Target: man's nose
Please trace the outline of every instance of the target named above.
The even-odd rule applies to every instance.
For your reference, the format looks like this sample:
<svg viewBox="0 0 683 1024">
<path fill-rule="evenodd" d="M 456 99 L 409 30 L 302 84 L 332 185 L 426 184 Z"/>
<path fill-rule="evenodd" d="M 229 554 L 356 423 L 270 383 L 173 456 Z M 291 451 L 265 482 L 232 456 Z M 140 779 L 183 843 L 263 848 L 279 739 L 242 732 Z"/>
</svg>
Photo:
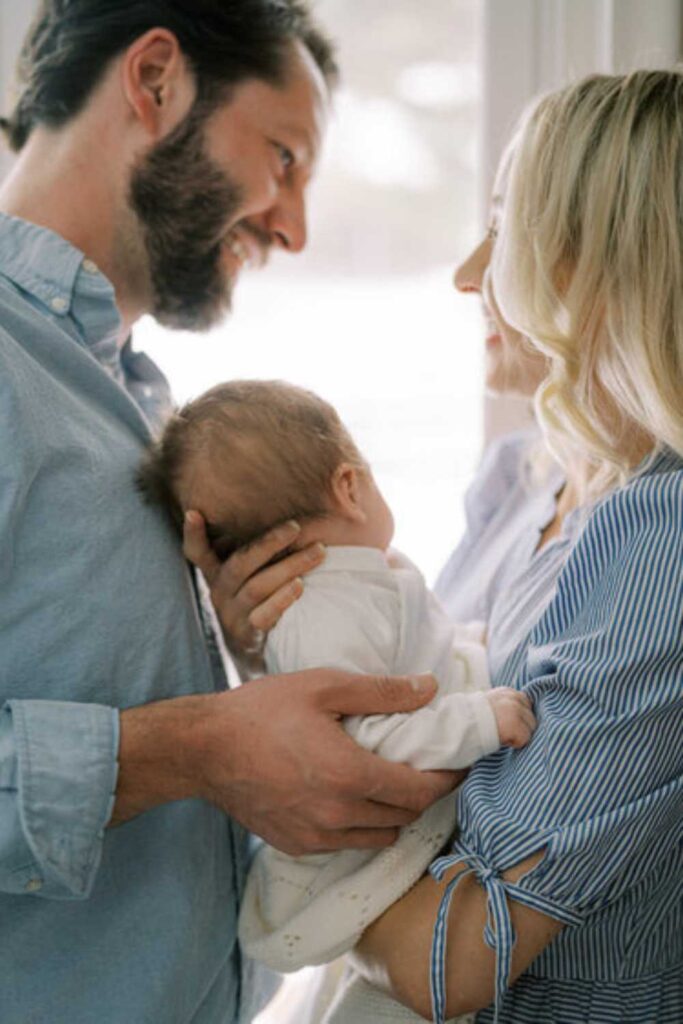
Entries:
<svg viewBox="0 0 683 1024">
<path fill-rule="evenodd" d="M 268 219 L 268 227 L 275 244 L 290 252 L 295 253 L 301 252 L 305 248 L 307 240 L 307 226 L 306 203 L 304 191 L 302 187 L 293 187 L 280 192 L 277 202 Z"/>
</svg>

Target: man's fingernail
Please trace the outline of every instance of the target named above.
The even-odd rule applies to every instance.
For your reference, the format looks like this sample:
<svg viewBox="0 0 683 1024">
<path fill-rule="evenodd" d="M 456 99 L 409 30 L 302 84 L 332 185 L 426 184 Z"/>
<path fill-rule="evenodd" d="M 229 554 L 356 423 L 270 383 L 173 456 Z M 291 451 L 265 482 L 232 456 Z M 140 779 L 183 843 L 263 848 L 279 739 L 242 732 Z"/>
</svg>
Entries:
<svg viewBox="0 0 683 1024">
<path fill-rule="evenodd" d="M 283 526 L 289 531 L 294 531 L 297 533 L 299 533 L 301 529 L 300 524 L 295 520 L 288 520 Z"/>
<path fill-rule="evenodd" d="M 325 554 L 325 548 L 323 544 L 318 542 L 312 546 L 309 550 L 309 558 L 311 561 L 318 562 Z"/>
<path fill-rule="evenodd" d="M 185 512 L 184 520 L 187 525 L 192 526 L 197 526 L 199 518 L 197 513 L 190 510 Z"/>
<path fill-rule="evenodd" d="M 418 693 L 424 693 L 432 689 L 433 686 L 431 677 L 427 676 L 413 676 L 409 678 L 410 684 L 413 690 Z"/>
</svg>

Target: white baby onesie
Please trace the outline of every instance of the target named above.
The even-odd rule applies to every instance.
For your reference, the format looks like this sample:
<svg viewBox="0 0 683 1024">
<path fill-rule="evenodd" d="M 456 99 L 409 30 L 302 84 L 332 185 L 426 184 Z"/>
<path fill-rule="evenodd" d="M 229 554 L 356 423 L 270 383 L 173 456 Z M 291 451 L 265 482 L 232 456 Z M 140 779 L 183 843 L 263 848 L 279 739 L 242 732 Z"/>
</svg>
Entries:
<svg viewBox="0 0 683 1024">
<path fill-rule="evenodd" d="M 454 627 L 428 589 L 419 571 L 405 557 L 392 552 L 391 564 L 378 548 L 328 547 L 325 562 L 306 576 L 303 596 L 285 612 L 277 626 L 270 632 L 264 653 L 268 673 L 276 674 L 318 667 L 332 667 L 360 673 L 387 675 L 411 675 L 432 672 L 440 687 L 431 704 L 410 714 L 355 716 L 344 720 L 345 729 L 363 746 L 388 759 L 412 764 L 421 769 L 459 769 L 500 747 L 495 719 L 484 693 L 489 686 L 482 627 Z M 249 874 L 240 917 L 240 939 L 247 954 L 282 972 L 330 961 L 353 946 L 367 926 L 416 882 L 452 834 L 455 823 L 455 798 L 450 795 L 428 808 L 415 823 L 402 829 L 396 844 L 381 851 L 347 851 L 293 858 L 266 846 L 260 849 Z"/>
</svg>

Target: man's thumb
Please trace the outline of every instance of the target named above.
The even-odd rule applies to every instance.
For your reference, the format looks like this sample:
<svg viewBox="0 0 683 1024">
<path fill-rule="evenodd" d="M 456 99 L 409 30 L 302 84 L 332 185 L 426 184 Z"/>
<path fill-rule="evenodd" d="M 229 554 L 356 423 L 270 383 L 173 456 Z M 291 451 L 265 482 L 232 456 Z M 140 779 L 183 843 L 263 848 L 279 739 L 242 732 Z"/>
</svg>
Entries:
<svg viewBox="0 0 683 1024">
<path fill-rule="evenodd" d="M 426 704 L 437 694 L 437 684 L 433 676 L 429 675 L 400 677 L 380 676 L 348 676 L 348 683 L 339 685 L 332 694 L 328 694 L 328 707 L 338 714 L 351 715 L 387 714 L 412 711 Z"/>
</svg>

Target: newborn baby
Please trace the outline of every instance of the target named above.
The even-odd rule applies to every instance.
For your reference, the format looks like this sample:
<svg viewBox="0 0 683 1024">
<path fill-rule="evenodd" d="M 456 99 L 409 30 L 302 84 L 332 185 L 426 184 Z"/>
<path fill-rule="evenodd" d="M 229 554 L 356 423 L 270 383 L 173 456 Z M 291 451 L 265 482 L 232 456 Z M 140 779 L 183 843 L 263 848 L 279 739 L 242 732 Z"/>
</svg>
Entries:
<svg viewBox="0 0 683 1024">
<path fill-rule="evenodd" d="M 281 382 L 235 381 L 217 386 L 175 414 L 141 468 L 138 482 L 147 497 L 164 505 L 179 524 L 186 509 L 199 509 L 207 522 L 207 532 L 219 556 L 226 557 L 282 521 L 296 519 L 301 526 L 297 547 L 318 541 L 326 546 L 326 561 L 306 576 L 303 596 L 287 610 L 265 640 L 264 659 L 268 673 L 279 674 L 320 666 L 382 676 L 434 674 L 440 689 L 430 705 L 412 713 L 347 718 L 342 725 L 358 743 L 384 757 L 423 769 L 461 769 L 504 745 L 526 745 L 536 725 L 527 698 L 517 691 L 489 688 L 482 624 L 452 625 L 428 589 L 420 573 L 406 558 L 389 549 L 394 529 L 392 515 L 366 463 L 331 405 L 312 393 Z M 353 946 L 368 925 L 414 884 L 446 843 L 455 825 L 455 797 L 450 795 L 426 810 L 416 822 L 403 828 L 395 845 L 380 851 L 345 851 L 294 858 L 262 845 L 250 871 L 240 917 L 240 938 L 248 954 L 282 972 L 331 960 Z"/>
</svg>

